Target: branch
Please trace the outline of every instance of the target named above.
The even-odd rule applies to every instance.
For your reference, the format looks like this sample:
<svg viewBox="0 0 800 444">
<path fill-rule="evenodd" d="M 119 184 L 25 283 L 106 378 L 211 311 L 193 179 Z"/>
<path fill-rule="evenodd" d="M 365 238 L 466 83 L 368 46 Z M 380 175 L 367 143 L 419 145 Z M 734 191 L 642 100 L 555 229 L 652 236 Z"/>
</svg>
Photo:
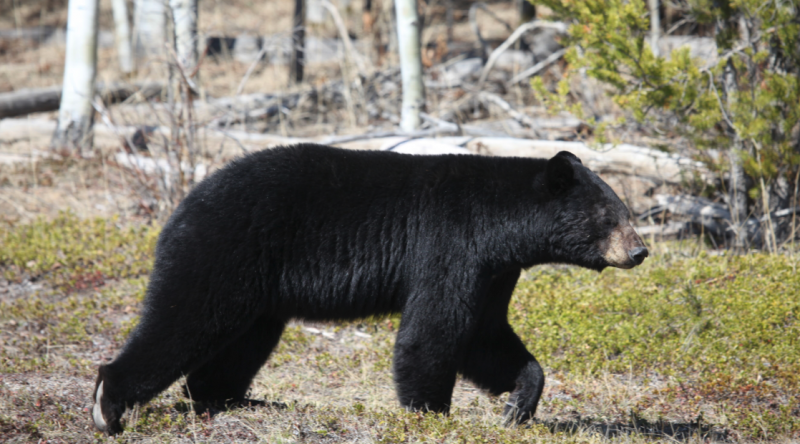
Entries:
<svg viewBox="0 0 800 444">
<path fill-rule="evenodd" d="M 361 76 L 364 77 L 365 68 L 360 58 L 354 48 L 350 39 L 345 25 L 336 7 L 327 0 L 322 0 L 321 3 L 331 15 L 333 19 L 345 49 L 348 59 L 355 64 Z"/>
<path fill-rule="evenodd" d="M 566 52 L 566 47 L 551 54 L 546 58 L 533 66 L 514 76 L 511 80 L 507 82 L 507 85 L 511 85 L 527 79 L 537 74 L 561 58 Z"/>
<path fill-rule="evenodd" d="M 499 107 L 515 120 L 531 129 L 537 138 L 542 136 L 541 135 L 538 130 L 538 125 L 528 116 L 516 110 L 508 103 L 498 96 L 494 94 L 486 92 L 481 92 L 478 96 L 479 100 L 483 102 L 489 102 L 494 104 Z"/>
<path fill-rule="evenodd" d="M 501 55 L 527 32 L 538 28 L 554 29 L 562 34 L 567 32 L 567 25 L 562 22 L 552 22 L 536 20 L 535 21 L 522 24 L 514 31 L 511 36 L 492 52 L 486 64 L 483 69 L 479 80 L 477 84 L 477 90 L 481 89 L 489 73 Z"/>
</svg>

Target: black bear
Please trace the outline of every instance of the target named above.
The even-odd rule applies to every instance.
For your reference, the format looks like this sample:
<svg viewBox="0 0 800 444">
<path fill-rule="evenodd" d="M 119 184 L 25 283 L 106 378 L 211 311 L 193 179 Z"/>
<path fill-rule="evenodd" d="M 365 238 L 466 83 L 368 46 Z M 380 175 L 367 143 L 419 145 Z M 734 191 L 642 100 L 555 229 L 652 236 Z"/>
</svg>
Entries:
<svg viewBox="0 0 800 444">
<path fill-rule="evenodd" d="M 523 422 L 534 415 L 544 384 L 543 369 L 507 323 L 507 308 L 521 270 L 542 263 L 569 263 L 600 271 L 608 266 L 630 268 L 641 263 L 649 253 L 629 222 L 629 212 L 611 188 L 567 151 L 548 159 L 506 158 L 455 155 L 415 156 L 387 152 L 346 150 L 307 144 L 261 151 L 236 160 L 198 185 L 181 203 L 163 229 L 157 245 L 155 262 L 140 320 L 117 359 L 99 368 L 94 395 L 93 419 L 98 428 L 112 434 L 121 432 L 120 418 L 127 407 L 150 400 L 183 375 L 187 375 L 186 391 L 195 401 L 225 405 L 242 402 L 251 381 L 276 345 L 289 319 L 326 320 L 354 319 L 399 312 L 403 316 L 395 344 L 394 375 L 399 402 L 408 409 L 448 412 L 457 372 L 494 395 L 511 391 L 505 414 L 510 421 Z"/>
</svg>

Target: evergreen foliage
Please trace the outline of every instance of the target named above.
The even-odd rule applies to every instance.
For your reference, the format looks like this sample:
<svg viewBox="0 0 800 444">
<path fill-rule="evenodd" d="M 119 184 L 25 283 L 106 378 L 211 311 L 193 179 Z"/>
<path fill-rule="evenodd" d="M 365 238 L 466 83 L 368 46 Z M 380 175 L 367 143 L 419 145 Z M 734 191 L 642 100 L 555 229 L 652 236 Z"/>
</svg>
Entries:
<svg viewBox="0 0 800 444">
<path fill-rule="evenodd" d="M 749 213 L 761 216 L 780 209 L 797 206 L 797 188 L 800 158 L 800 2 L 796 0 L 785 1 L 737 0 L 688 0 L 683 11 L 686 21 L 713 31 L 718 53 L 717 61 L 691 58 L 688 46 L 657 58 L 647 41 L 650 28 L 647 2 L 616 0 L 533 0 L 552 9 L 556 18 L 572 23 L 567 41 L 571 48 L 566 57 L 571 67 L 585 69 L 586 74 L 611 86 L 615 93 L 614 101 L 641 123 L 654 123 L 657 117 L 668 117 L 700 148 L 715 148 L 727 151 L 736 149 L 745 171 L 751 178 Z M 562 80 L 555 92 L 548 91 L 541 79 L 535 78 L 532 85 L 543 101 L 563 107 L 569 88 L 567 79 Z M 783 241 L 796 233 L 785 228 L 777 234 Z M 570 110 L 580 114 L 580 109 L 573 105 Z"/>
</svg>

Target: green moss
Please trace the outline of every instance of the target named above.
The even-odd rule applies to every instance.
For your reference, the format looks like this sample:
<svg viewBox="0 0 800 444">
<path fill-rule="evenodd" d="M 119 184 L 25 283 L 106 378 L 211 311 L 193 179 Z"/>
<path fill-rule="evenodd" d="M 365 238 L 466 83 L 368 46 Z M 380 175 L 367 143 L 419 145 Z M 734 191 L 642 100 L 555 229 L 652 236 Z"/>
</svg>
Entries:
<svg viewBox="0 0 800 444">
<path fill-rule="evenodd" d="M 147 274 L 152 266 L 153 255 L 159 229 L 151 226 L 122 227 L 117 218 L 83 220 L 71 213 L 62 213 L 53 220 L 39 219 L 31 224 L 0 232 L 0 268 L 8 280 L 17 281 L 26 276 L 33 278 L 47 277 L 52 282 L 69 290 L 79 290 L 101 286 L 105 279 L 131 277 Z"/>
<path fill-rule="evenodd" d="M 702 252 L 697 258 L 661 263 L 650 262 L 633 271 L 609 270 L 599 275 L 589 271 L 572 268 L 564 270 L 535 270 L 518 287 L 510 312 L 511 320 L 524 339 L 548 366 L 558 369 L 591 373 L 599 370 L 626 371 L 632 366 L 637 369 L 666 369 L 714 374 L 727 371 L 745 381 L 758 377 L 771 378 L 783 386 L 797 388 L 800 374 L 800 300 L 796 296 L 800 283 L 800 276 L 795 274 L 796 259 L 789 256 L 756 254 L 729 258 L 708 256 Z"/>
<path fill-rule="evenodd" d="M 796 414 L 800 389 L 800 279 L 796 272 L 797 258 L 793 256 L 757 254 L 728 257 L 700 254 L 693 258 L 651 260 L 635 270 L 608 270 L 600 274 L 576 268 L 536 268 L 517 288 L 509 314 L 512 325 L 543 365 L 552 369 L 590 377 L 606 372 L 638 375 L 643 378 L 655 373 L 680 381 L 682 394 L 731 403 L 739 409 L 733 416 L 758 437 L 759 427 L 743 424 L 752 413 L 761 423 L 774 416 L 774 431 L 785 430 L 800 431 L 800 420 Z M 674 387 L 661 393 L 666 396 Z"/>
<path fill-rule="evenodd" d="M 136 318 L 123 323 L 119 327 L 112 321 L 118 313 L 133 312 L 144 297 L 146 282 L 143 277 L 127 280 L 116 286 L 86 295 L 65 297 L 61 299 L 38 295 L 6 301 L 0 301 L 0 323 L 4 324 L 3 328 L 10 336 L 4 347 L 0 348 L 0 372 L 53 371 L 64 370 L 49 360 L 50 350 L 67 346 L 84 347 L 91 344 L 91 336 L 110 333 L 112 338 L 120 342 L 125 338 Z M 86 360 L 69 359 L 64 365 L 90 370 L 92 365 Z"/>
</svg>

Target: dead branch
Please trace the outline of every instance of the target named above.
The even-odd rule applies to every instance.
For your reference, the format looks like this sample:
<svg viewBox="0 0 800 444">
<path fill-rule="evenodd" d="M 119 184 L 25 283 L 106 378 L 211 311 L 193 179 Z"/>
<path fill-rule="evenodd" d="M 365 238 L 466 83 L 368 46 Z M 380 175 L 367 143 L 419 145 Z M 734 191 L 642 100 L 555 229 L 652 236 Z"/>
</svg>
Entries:
<svg viewBox="0 0 800 444">
<path fill-rule="evenodd" d="M 489 73 L 501 55 L 527 32 L 536 29 L 542 28 L 553 29 L 561 33 L 566 33 L 567 29 L 567 25 L 562 22 L 555 22 L 536 20 L 535 21 L 522 24 L 500 46 L 492 52 L 483 69 L 476 88 L 477 90 L 481 90 L 484 83 Z"/>
<path fill-rule="evenodd" d="M 531 129 L 534 133 L 536 137 L 542 137 L 538 130 L 538 125 L 532 118 L 516 110 L 507 102 L 498 96 L 494 94 L 486 92 L 481 92 L 478 95 L 478 99 L 486 105 L 490 103 L 499 107 L 510 116 L 521 124 Z"/>
<path fill-rule="evenodd" d="M 45 112 L 58 110 L 61 98 L 62 86 L 54 87 L 30 89 L 22 89 L 0 94 L 0 118 L 19 116 L 37 112 Z M 104 102 L 110 103 L 123 101 L 135 94 L 140 93 L 143 97 L 148 98 L 159 95 L 164 87 L 163 83 L 150 82 L 146 83 L 128 84 L 117 83 L 105 84 L 101 83 L 96 86 L 96 94 L 100 95 Z"/>
<path fill-rule="evenodd" d="M 635 227 L 635 231 L 641 236 L 646 237 L 654 236 L 658 238 L 679 238 L 685 236 L 694 232 L 690 223 L 686 222 L 671 222 L 664 224 L 643 226 L 639 227 Z"/>
<path fill-rule="evenodd" d="M 566 53 L 566 48 L 564 48 L 555 52 L 536 64 L 520 73 L 507 82 L 507 85 L 512 85 L 521 81 L 529 79 L 543 70 L 562 57 Z"/>
<path fill-rule="evenodd" d="M 360 56 L 353 46 L 345 25 L 336 7 L 327 0 L 322 0 L 321 4 L 331 15 L 333 19 L 340 37 L 345 49 L 345 53 L 350 62 L 355 64 L 361 76 L 364 76 L 366 70 Z"/>
<path fill-rule="evenodd" d="M 658 194 L 654 196 L 659 205 L 664 209 L 674 214 L 691 218 L 692 221 L 702 225 L 705 231 L 718 236 L 724 236 L 731 226 L 732 222 L 731 213 L 725 205 L 710 201 L 701 197 L 686 195 L 681 195 L 675 196 Z"/>
</svg>

